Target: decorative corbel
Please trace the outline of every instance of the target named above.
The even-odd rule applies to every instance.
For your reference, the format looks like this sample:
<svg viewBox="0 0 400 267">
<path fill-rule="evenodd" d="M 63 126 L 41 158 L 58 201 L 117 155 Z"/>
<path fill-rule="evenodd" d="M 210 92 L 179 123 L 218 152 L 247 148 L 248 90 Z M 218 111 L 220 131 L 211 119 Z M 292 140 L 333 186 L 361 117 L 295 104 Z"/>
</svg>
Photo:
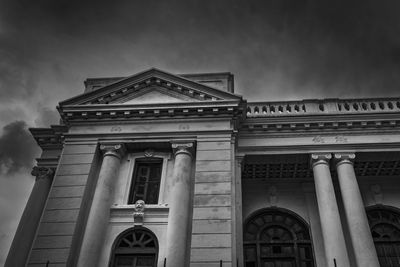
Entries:
<svg viewBox="0 0 400 267">
<path fill-rule="evenodd" d="M 375 204 L 382 204 L 383 202 L 383 194 L 381 188 L 382 187 L 378 184 L 373 184 L 375 185 L 371 185 L 370 190 L 372 194 Z"/>
<path fill-rule="evenodd" d="M 155 152 L 154 149 L 149 148 L 144 151 L 144 155 L 146 158 L 150 157 L 154 157 Z"/>
<path fill-rule="evenodd" d="M 54 176 L 54 170 L 53 168 L 38 166 L 34 166 L 31 172 L 31 175 L 35 176 L 37 181 L 41 179 L 52 179 Z"/>
<path fill-rule="evenodd" d="M 144 216 L 145 206 L 145 202 L 142 200 L 137 200 L 135 204 L 134 210 L 133 214 L 134 226 L 143 225 Z"/>
<path fill-rule="evenodd" d="M 268 189 L 268 193 L 269 201 L 271 206 L 277 206 L 278 199 L 276 198 L 278 198 L 277 194 L 278 196 L 278 191 L 276 186 L 270 186 Z"/>
</svg>

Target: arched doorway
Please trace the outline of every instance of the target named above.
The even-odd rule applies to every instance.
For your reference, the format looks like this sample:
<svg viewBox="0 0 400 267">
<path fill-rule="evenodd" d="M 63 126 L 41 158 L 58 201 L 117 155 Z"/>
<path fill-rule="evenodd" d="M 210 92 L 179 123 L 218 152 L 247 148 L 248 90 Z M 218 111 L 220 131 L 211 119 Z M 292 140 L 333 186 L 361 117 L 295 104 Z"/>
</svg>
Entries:
<svg viewBox="0 0 400 267">
<path fill-rule="evenodd" d="M 297 215 L 284 209 L 271 208 L 258 211 L 249 217 L 246 221 L 244 227 L 244 255 L 245 267 L 313 267 L 314 263 L 312 245 L 307 224 Z"/>
<path fill-rule="evenodd" d="M 153 267 L 157 266 L 158 246 L 158 242 L 156 236 L 152 232 L 145 228 L 141 227 L 136 227 L 127 230 L 120 234 L 115 241 L 113 246 L 112 251 L 110 262 L 110 267 Z"/>
<path fill-rule="evenodd" d="M 393 208 L 382 206 L 376 206 L 367 209 L 367 214 L 372 235 L 377 253 L 380 264 L 381 267 L 391 267 L 400 266 L 400 212 Z"/>
</svg>

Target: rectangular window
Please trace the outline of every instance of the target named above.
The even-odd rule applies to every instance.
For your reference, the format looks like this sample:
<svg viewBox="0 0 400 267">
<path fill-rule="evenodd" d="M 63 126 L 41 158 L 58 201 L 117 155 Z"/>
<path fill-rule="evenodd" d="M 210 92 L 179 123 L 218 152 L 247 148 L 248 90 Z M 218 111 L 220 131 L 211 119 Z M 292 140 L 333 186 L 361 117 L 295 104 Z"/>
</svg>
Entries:
<svg viewBox="0 0 400 267">
<path fill-rule="evenodd" d="M 158 204 L 158 199 L 160 187 L 160 182 L 162 170 L 162 159 L 137 159 L 135 163 L 135 167 L 131 188 L 128 204 L 134 204 L 138 200 L 143 200 L 147 204 Z"/>
</svg>

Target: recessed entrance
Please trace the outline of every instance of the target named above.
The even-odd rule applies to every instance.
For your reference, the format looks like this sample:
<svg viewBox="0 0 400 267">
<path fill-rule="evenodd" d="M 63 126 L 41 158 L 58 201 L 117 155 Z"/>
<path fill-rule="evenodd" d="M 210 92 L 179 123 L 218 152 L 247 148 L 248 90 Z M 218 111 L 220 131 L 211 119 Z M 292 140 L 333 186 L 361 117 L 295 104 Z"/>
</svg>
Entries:
<svg viewBox="0 0 400 267">
<path fill-rule="evenodd" d="M 246 267 L 314 267 L 314 262 L 312 248 L 309 231 L 307 225 L 296 215 L 284 210 L 275 208 L 273 209 L 264 209 L 251 216 L 245 223 L 244 234 L 244 258 Z"/>
</svg>

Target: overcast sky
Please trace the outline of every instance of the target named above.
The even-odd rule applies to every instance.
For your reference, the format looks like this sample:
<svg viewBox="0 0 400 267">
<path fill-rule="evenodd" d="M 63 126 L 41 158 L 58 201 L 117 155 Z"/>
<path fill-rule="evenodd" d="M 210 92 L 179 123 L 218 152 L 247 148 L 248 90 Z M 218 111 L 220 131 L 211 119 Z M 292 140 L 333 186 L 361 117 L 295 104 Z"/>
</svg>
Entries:
<svg viewBox="0 0 400 267">
<path fill-rule="evenodd" d="M 140 1 L 87 1 L 55 0 L 41 1 L 19 0 L 0 0 L 0 212 L 0 266 L 3 262 L 23 208 L 34 180 L 29 173 L 39 152 L 26 130 L 29 127 L 46 127 L 57 122 L 55 107 L 58 102 L 83 92 L 83 82 L 87 77 L 126 76 L 154 67 L 173 73 L 188 73 L 229 71 L 235 75 L 235 91 L 250 101 L 318 98 L 400 96 L 400 1 L 348 0 L 305 0 L 187 1 L 152 0 Z"/>
</svg>

